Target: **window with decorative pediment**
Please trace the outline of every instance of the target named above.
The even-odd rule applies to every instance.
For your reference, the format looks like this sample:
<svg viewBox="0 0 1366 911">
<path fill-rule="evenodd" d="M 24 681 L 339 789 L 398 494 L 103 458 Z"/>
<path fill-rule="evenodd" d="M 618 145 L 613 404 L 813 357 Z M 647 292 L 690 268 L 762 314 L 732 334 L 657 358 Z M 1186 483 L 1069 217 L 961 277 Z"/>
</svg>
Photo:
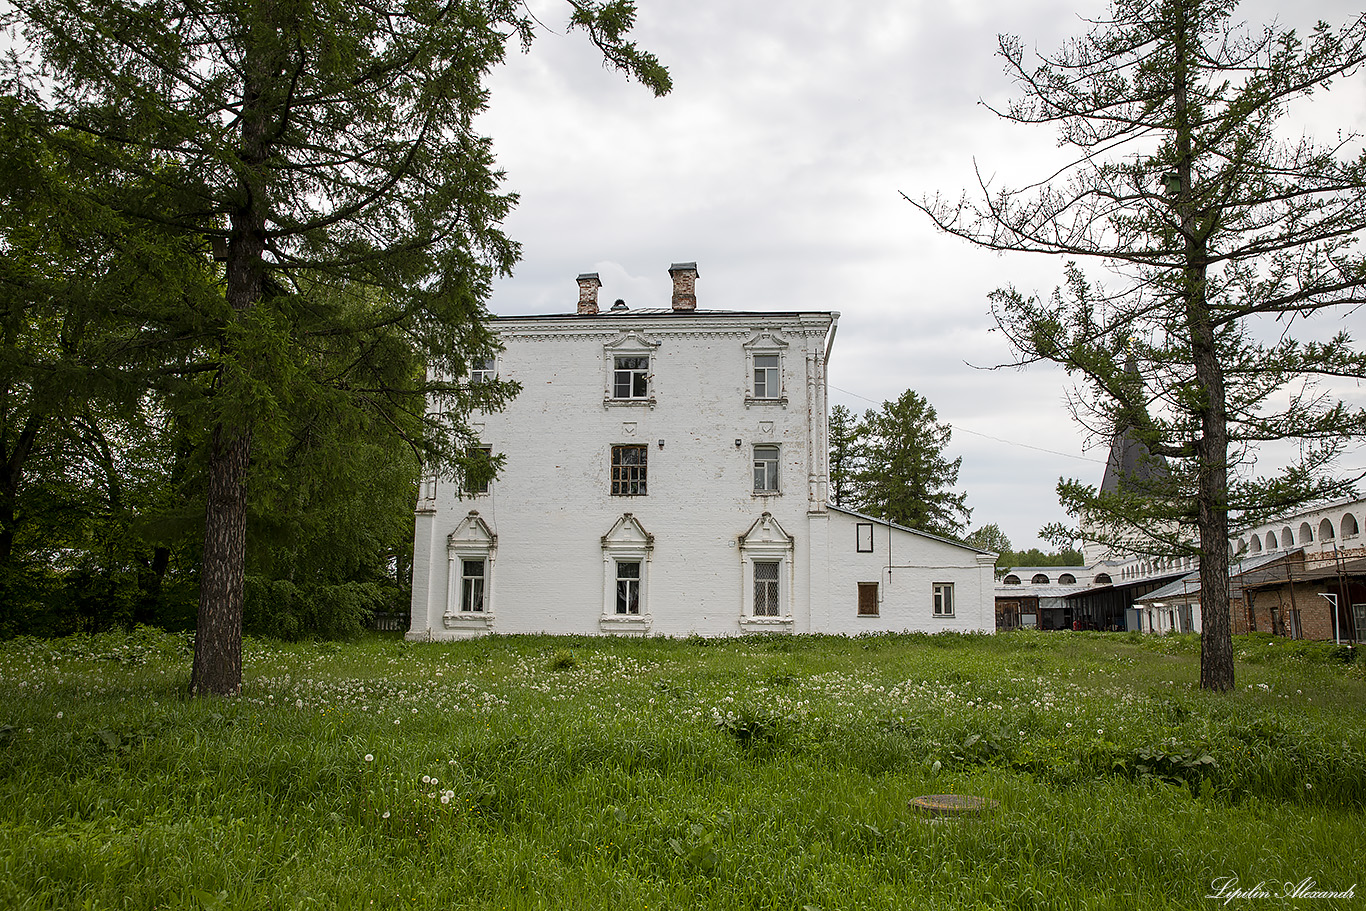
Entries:
<svg viewBox="0 0 1366 911">
<path fill-rule="evenodd" d="M 600 628 L 603 632 L 639 635 L 647 633 L 652 623 L 649 610 L 650 566 L 654 538 L 631 513 L 624 513 L 601 538 L 603 573 L 603 601 Z"/>
<path fill-rule="evenodd" d="M 497 536 L 477 511 L 472 510 L 447 537 L 448 571 L 447 595 L 443 623 L 447 630 L 465 630 L 472 633 L 488 630 L 493 626 L 493 586 Z"/>
<path fill-rule="evenodd" d="M 606 381 L 604 395 L 604 406 L 654 405 L 656 399 L 655 370 L 657 366 L 657 350 L 660 346 L 659 342 L 648 340 L 637 330 L 624 333 L 604 346 Z"/>
<path fill-rule="evenodd" d="M 742 569 L 743 602 L 740 627 L 749 631 L 790 631 L 793 625 L 794 539 L 769 512 L 764 512 L 738 540 Z"/>
<path fill-rule="evenodd" d="M 757 334 L 744 344 L 747 371 L 746 386 L 746 405 L 786 405 L 787 399 L 784 384 L 784 360 L 788 343 L 772 331 L 766 330 Z"/>
</svg>

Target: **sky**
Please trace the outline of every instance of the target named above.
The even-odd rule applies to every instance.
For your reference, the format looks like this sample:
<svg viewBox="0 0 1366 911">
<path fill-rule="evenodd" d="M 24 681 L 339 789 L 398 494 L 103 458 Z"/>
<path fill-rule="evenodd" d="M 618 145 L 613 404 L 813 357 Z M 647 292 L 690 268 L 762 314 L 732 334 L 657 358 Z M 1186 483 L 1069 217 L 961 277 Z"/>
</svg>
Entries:
<svg viewBox="0 0 1366 911">
<path fill-rule="evenodd" d="M 975 186 L 978 170 L 998 184 L 1025 185 L 1048 175 L 1059 153 L 1050 127 L 1006 124 L 990 111 L 1019 95 L 996 57 L 998 34 L 1013 34 L 1045 54 L 1081 33 L 1104 5 L 1088 0 L 857 0 L 640 0 L 634 39 L 668 65 L 675 87 L 663 99 L 608 68 L 582 32 L 566 32 L 564 0 L 534 0 L 528 5 L 543 24 L 529 54 L 514 52 L 492 78 L 490 108 L 478 121 L 520 202 L 504 228 L 523 247 L 516 273 L 496 285 L 490 309 L 498 315 L 574 312 L 580 272 L 601 274 L 600 300 L 624 299 L 632 307 L 669 306 L 671 262 L 697 261 L 699 309 L 839 311 L 840 319 L 829 368 L 830 402 L 861 412 L 914 388 L 954 430 L 945 456 L 963 459 L 958 481 L 972 511 L 971 528 L 999 524 L 1017 550 L 1050 546 L 1036 537 L 1043 524 L 1066 520 L 1054 490 L 1060 476 L 1099 485 L 1109 445 L 1075 423 L 1064 403 L 1070 380 L 1056 367 L 1005 368 L 1011 353 L 990 320 L 988 293 L 1005 286 L 1045 296 L 1061 282 L 1064 263 L 1055 257 L 990 253 L 940 233 L 902 197 L 952 196 Z M 1359 74 L 1292 113 L 1311 135 L 1366 130 L 1366 75 Z M 1240 6 L 1238 18 L 1304 28 L 1319 18 L 1341 25 L 1360 12 L 1344 0 L 1308 0 L 1288 12 L 1260 0 Z M 1366 452 L 1358 445 L 1343 465 L 1366 466 Z M 1347 397 L 1366 402 L 1355 386 Z"/>
</svg>

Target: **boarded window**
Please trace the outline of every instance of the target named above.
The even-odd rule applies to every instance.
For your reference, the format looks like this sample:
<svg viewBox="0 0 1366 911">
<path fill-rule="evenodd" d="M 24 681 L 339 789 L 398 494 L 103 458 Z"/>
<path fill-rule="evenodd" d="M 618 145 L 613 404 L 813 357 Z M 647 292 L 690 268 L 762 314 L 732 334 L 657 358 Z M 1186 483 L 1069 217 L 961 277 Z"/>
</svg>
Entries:
<svg viewBox="0 0 1366 911">
<path fill-rule="evenodd" d="M 858 616 L 879 616 L 879 611 L 879 582 L 858 582 Z"/>
</svg>

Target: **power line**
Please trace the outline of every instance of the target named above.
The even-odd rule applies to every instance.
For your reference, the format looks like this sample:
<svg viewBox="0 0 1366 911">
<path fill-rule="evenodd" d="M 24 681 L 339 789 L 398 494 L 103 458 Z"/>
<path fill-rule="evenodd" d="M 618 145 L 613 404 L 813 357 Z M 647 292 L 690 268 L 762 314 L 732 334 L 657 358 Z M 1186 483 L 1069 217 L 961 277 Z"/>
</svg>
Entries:
<svg viewBox="0 0 1366 911">
<path fill-rule="evenodd" d="M 953 430 L 983 438 L 1007 445 L 1036 451 L 1061 457 L 1085 461 L 1096 464 L 1105 464 L 1104 460 L 1062 452 L 1007 439 L 975 431 L 958 424 L 952 424 Z M 829 384 L 831 388 L 848 395 L 879 406 L 883 403 L 845 389 Z"/>
</svg>

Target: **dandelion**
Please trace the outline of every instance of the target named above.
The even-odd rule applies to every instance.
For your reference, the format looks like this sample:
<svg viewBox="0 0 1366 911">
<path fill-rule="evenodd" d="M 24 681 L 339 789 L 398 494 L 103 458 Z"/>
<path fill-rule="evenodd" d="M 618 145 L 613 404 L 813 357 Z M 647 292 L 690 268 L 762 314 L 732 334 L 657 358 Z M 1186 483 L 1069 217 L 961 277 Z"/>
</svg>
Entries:
<svg viewBox="0 0 1366 911">
<path fill-rule="evenodd" d="M 304 705 L 302 698 L 297 698 L 295 704 L 296 708 L 302 709 Z"/>
<path fill-rule="evenodd" d="M 373 754 L 367 753 L 364 758 L 367 763 L 373 762 L 374 758 Z"/>
<path fill-rule="evenodd" d="M 422 782 L 425 784 L 429 784 L 433 783 L 433 779 L 428 775 L 424 775 L 422 778 Z"/>
<path fill-rule="evenodd" d="M 1069 723 L 1066 723 L 1066 728 L 1070 728 L 1069 729 L 1073 726 L 1071 722 L 1067 722 Z"/>
<path fill-rule="evenodd" d="M 56 714 L 56 718 L 58 719 L 62 719 L 63 717 L 63 712 L 59 710 Z"/>
<path fill-rule="evenodd" d="M 449 804 L 451 798 L 448 794 L 444 793 L 440 796 L 440 801 L 443 805 L 445 804 Z"/>
<path fill-rule="evenodd" d="M 390 818 L 390 811 L 386 810 L 382 814 L 381 818 L 386 820 Z"/>
</svg>

